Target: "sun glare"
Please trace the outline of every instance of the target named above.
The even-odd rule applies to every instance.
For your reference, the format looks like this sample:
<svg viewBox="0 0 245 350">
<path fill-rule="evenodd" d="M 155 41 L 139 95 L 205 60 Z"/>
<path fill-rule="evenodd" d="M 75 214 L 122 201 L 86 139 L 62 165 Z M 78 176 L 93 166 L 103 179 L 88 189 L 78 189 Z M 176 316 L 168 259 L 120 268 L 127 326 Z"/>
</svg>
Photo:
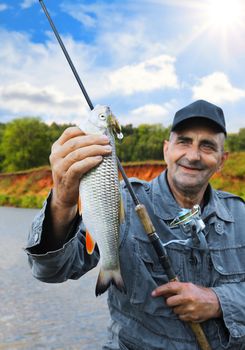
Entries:
<svg viewBox="0 0 245 350">
<path fill-rule="evenodd" d="M 222 29 L 230 29 L 235 27 L 241 23 L 242 19 L 242 11 L 241 0 L 209 0 L 206 8 L 208 21 L 212 27 L 216 27 Z"/>
<path fill-rule="evenodd" d="M 201 1 L 193 0 L 158 0 L 161 1 L 171 1 L 175 4 L 184 7 L 189 18 L 187 17 L 189 21 L 191 30 L 183 42 L 178 48 L 178 52 L 186 50 L 189 46 L 195 42 L 198 42 L 201 46 L 203 50 L 214 45 L 216 49 L 220 52 L 224 61 L 228 61 L 231 57 L 234 61 L 234 55 L 244 51 L 245 21 L 245 0 L 205 0 Z"/>
</svg>

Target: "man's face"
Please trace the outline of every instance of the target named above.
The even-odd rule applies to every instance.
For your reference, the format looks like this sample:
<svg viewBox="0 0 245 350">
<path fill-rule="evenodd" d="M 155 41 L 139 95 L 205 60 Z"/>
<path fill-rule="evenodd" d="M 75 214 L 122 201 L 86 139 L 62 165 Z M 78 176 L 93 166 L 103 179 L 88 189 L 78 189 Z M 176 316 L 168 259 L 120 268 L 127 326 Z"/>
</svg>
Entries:
<svg viewBox="0 0 245 350">
<path fill-rule="evenodd" d="M 218 133 L 208 126 L 194 123 L 189 123 L 189 125 L 182 129 L 171 133 L 169 141 L 165 141 L 164 146 L 164 156 L 168 169 L 168 180 L 171 188 L 173 188 L 177 191 L 188 194 L 194 194 L 206 189 L 210 178 L 217 170 L 220 170 L 227 155 L 223 150 L 224 138 L 224 133 Z"/>
</svg>

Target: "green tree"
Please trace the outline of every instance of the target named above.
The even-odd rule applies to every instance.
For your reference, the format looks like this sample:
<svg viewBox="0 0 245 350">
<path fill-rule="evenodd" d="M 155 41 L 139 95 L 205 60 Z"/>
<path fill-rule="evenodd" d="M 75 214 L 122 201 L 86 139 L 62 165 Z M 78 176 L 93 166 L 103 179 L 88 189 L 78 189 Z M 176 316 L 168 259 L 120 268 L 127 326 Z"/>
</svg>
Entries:
<svg viewBox="0 0 245 350">
<path fill-rule="evenodd" d="M 2 135 L 1 152 L 4 158 L 3 163 L 3 171 L 13 171 L 22 170 L 47 164 L 50 151 L 50 142 L 48 134 L 48 129 L 49 127 L 38 118 L 30 117 L 16 119 L 8 123 L 7 123 Z"/>
<path fill-rule="evenodd" d="M 241 151 L 245 151 L 245 128 L 241 128 L 239 131 L 238 135 L 239 139 L 238 141 L 239 143 L 239 150 Z"/>
<path fill-rule="evenodd" d="M 169 137 L 169 128 L 165 128 L 160 124 L 143 124 L 134 129 L 131 124 L 121 128 L 124 135 L 122 142 L 117 145 L 117 153 L 119 157 L 122 161 L 132 161 L 155 160 L 162 160 L 163 158 L 162 145 L 163 147 L 163 141 Z"/>
<path fill-rule="evenodd" d="M 245 151 L 245 128 L 241 128 L 238 133 L 229 133 L 225 144 L 227 150 L 231 152 L 234 152 Z"/>
<path fill-rule="evenodd" d="M 52 124 L 48 126 L 48 130 L 47 132 L 49 140 L 50 145 L 52 145 L 61 135 L 65 129 L 72 126 L 72 124 L 58 124 L 54 122 Z"/>
<path fill-rule="evenodd" d="M 2 141 L 4 130 L 6 125 L 4 123 L 0 123 L 0 172 L 2 171 L 3 167 L 4 156 L 2 152 L 2 149 L 1 144 L 2 146 Z"/>
</svg>

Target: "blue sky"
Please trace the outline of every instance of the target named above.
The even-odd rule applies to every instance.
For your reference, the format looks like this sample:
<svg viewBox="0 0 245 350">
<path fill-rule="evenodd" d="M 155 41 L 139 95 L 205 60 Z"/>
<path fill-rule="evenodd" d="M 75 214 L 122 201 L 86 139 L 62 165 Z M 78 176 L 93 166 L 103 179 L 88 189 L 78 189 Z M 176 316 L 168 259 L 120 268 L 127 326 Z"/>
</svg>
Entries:
<svg viewBox="0 0 245 350">
<path fill-rule="evenodd" d="M 65 0 L 61 1 L 45 0 L 46 5 L 57 27 L 93 103 L 109 105 L 122 124 L 161 123 L 165 126 L 171 124 L 174 113 L 179 109 L 197 99 L 205 99 L 222 107 L 226 116 L 228 132 L 236 132 L 245 125 L 245 39 L 245 2 L 241 0 L 204 0 L 200 2 L 193 0 L 149 0 L 123 1 Z M 50 28 L 38 0 L 0 0 L 0 122 L 7 122 L 15 118 L 26 116 L 38 116 L 48 123 L 55 121 L 59 123 L 80 123 L 89 110 L 77 84 Z"/>
</svg>

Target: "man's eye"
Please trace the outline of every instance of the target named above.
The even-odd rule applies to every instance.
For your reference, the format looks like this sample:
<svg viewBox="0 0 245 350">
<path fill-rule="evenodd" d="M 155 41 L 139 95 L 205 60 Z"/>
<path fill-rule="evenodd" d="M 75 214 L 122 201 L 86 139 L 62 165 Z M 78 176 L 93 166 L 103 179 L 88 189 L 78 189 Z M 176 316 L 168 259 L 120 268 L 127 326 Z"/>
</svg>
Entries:
<svg viewBox="0 0 245 350">
<path fill-rule="evenodd" d="M 177 143 L 182 144 L 186 144 L 190 143 L 190 141 L 182 139 L 177 141 L 179 142 Z"/>
<path fill-rule="evenodd" d="M 209 151 L 214 151 L 215 149 L 215 147 L 213 145 L 209 144 L 203 144 L 202 147 L 202 149 Z"/>
</svg>

